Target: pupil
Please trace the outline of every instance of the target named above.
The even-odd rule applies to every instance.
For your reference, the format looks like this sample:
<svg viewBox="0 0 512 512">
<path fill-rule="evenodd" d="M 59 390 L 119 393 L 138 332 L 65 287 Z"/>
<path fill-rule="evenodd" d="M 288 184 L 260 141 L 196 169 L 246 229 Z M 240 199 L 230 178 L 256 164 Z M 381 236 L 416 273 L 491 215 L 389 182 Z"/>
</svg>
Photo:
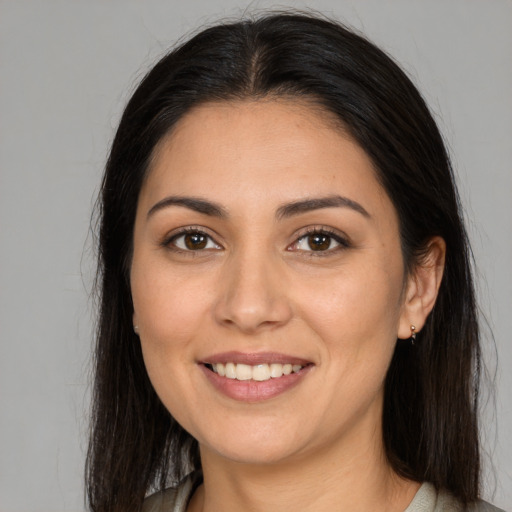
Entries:
<svg viewBox="0 0 512 512">
<path fill-rule="evenodd" d="M 318 251 L 327 250 L 330 245 L 330 237 L 327 235 L 317 234 L 313 234 L 308 237 L 308 244 L 310 248 L 314 251 Z"/>
<path fill-rule="evenodd" d="M 205 235 L 198 233 L 192 233 L 185 236 L 185 244 L 188 249 L 193 250 L 204 249 L 207 244 L 207 238 Z"/>
</svg>

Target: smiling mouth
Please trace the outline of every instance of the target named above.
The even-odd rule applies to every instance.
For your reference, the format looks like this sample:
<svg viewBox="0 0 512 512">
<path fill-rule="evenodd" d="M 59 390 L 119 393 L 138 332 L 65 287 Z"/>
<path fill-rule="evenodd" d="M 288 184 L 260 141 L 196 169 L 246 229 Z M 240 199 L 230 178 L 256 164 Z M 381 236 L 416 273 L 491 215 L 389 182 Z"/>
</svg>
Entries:
<svg viewBox="0 0 512 512">
<path fill-rule="evenodd" d="M 277 379 L 294 373 L 298 373 L 304 368 L 310 365 L 303 365 L 287 363 L 283 364 L 277 363 L 251 365 L 239 363 L 227 362 L 225 363 L 205 363 L 206 368 L 222 377 L 229 379 L 241 381 L 255 381 L 260 382 L 267 381 L 271 379 Z"/>
</svg>

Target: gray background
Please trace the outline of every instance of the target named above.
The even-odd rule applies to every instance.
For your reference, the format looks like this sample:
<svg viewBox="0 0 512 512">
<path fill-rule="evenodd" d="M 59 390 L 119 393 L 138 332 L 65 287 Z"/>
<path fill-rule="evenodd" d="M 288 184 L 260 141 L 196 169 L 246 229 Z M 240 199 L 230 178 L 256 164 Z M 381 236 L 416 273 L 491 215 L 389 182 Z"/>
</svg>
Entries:
<svg viewBox="0 0 512 512">
<path fill-rule="evenodd" d="M 88 298 L 94 269 L 89 230 L 90 213 L 108 148 L 123 105 L 139 78 L 176 38 L 220 17 L 240 15 L 249 3 L 241 0 L 138 1 L 0 0 L 0 505 L 0 511 L 83 511 L 82 470 L 86 441 L 93 301 Z M 509 341 L 512 330 L 512 197 L 512 3 L 508 0 L 359 0 L 283 2 L 278 6 L 311 7 L 336 16 L 359 29 L 397 58 L 425 95 L 438 120 L 452 152 L 479 269 L 478 280 L 481 304 L 496 338 L 498 362 L 495 420 L 492 402 L 485 412 L 486 497 L 507 510 L 512 510 L 512 397 L 512 346 Z M 492 376 L 495 357 L 489 342 L 486 351 Z M 250 3 L 252 10 L 278 4 L 262 1 Z"/>
</svg>

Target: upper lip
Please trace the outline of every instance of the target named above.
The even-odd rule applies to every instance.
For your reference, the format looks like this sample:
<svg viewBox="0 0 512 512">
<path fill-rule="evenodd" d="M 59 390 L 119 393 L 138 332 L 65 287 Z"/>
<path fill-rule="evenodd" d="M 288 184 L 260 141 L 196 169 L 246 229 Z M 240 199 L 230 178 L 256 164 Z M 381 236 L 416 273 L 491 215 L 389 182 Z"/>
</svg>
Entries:
<svg viewBox="0 0 512 512">
<path fill-rule="evenodd" d="M 214 364 L 231 362 L 237 364 L 244 364 L 252 366 L 263 364 L 288 364 L 305 366 L 312 363 L 310 361 L 294 356 L 273 352 L 262 352 L 246 353 L 235 351 L 231 351 L 216 354 L 203 358 L 200 362 L 204 364 Z"/>
</svg>

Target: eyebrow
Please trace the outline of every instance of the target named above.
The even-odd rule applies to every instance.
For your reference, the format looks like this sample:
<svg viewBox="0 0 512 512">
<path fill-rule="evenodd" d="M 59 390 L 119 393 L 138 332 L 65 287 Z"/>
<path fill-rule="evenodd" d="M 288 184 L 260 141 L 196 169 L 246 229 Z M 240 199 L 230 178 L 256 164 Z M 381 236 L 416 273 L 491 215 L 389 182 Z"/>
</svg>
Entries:
<svg viewBox="0 0 512 512">
<path fill-rule="evenodd" d="M 205 215 L 222 218 L 226 218 L 228 215 L 226 210 L 221 206 L 213 202 L 195 197 L 169 196 L 158 202 L 149 209 L 147 216 L 148 218 L 158 211 L 159 211 L 170 206 L 181 206 Z"/>
<path fill-rule="evenodd" d="M 319 209 L 338 207 L 349 208 L 361 214 L 367 218 L 371 217 L 367 211 L 360 203 L 345 197 L 336 195 L 319 198 L 314 198 L 298 201 L 283 205 L 277 210 L 276 217 L 279 219 L 287 218 L 296 215 Z"/>
<path fill-rule="evenodd" d="M 349 208 L 361 214 L 367 218 L 371 217 L 365 208 L 359 203 L 351 199 L 337 195 L 318 198 L 314 198 L 292 202 L 279 207 L 276 213 L 276 218 L 280 220 L 286 218 L 316 210 L 321 209 L 338 207 Z M 149 209 L 147 216 L 148 218 L 160 210 L 173 206 L 179 206 L 184 207 L 205 215 L 221 218 L 228 218 L 227 210 L 218 204 L 207 200 L 195 197 L 175 196 L 169 196 L 158 202 Z"/>
</svg>

